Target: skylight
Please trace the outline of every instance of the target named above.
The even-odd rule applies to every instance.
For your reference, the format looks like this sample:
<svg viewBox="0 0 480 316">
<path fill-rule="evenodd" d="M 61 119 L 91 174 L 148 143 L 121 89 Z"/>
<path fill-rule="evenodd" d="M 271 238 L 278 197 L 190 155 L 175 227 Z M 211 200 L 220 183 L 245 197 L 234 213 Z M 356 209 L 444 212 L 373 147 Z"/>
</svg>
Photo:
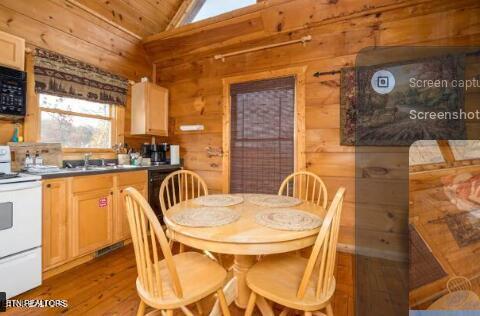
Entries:
<svg viewBox="0 0 480 316">
<path fill-rule="evenodd" d="M 244 7 L 251 5 L 256 3 L 256 0 L 206 0 L 196 15 L 192 19 L 191 23 L 206 19 L 212 17 L 228 12 Z"/>
</svg>

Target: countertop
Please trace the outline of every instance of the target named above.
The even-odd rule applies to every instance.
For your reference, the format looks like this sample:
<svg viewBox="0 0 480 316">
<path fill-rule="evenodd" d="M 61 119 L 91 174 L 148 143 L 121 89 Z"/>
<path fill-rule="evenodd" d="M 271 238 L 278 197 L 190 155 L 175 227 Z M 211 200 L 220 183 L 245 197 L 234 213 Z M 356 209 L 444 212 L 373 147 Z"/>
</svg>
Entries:
<svg viewBox="0 0 480 316">
<path fill-rule="evenodd" d="M 105 169 L 96 169 L 84 170 L 64 168 L 60 169 L 60 171 L 44 173 L 33 173 L 23 172 L 23 173 L 36 175 L 41 176 L 42 179 L 47 179 L 67 177 L 82 176 L 105 174 L 111 173 L 130 172 L 142 170 L 158 170 L 173 171 L 181 168 L 181 165 L 161 165 L 157 166 L 145 166 L 123 167 L 114 168 L 110 167 L 105 167 Z"/>
</svg>

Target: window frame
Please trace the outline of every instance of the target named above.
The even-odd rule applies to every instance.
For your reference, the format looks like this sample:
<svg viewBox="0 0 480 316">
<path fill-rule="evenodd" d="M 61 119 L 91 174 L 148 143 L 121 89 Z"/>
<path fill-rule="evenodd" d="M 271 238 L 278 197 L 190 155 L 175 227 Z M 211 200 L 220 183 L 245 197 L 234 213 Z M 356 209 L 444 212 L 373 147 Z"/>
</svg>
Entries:
<svg viewBox="0 0 480 316">
<path fill-rule="evenodd" d="M 41 136 L 42 123 L 41 120 L 42 112 L 46 112 L 58 114 L 63 115 L 67 115 L 88 118 L 99 119 L 111 122 L 110 123 L 110 145 L 117 143 L 117 130 L 118 106 L 111 104 L 107 104 L 109 112 L 108 116 L 97 115 L 93 114 L 89 114 L 72 111 L 42 107 L 40 101 L 41 94 L 38 94 L 37 100 L 38 108 L 38 138 L 40 142 L 42 141 Z M 68 153 L 75 153 L 79 152 L 90 153 L 108 153 L 115 151 L 111 148 L 93 148 L 71 147 L 65 147 L 62 143 L 62 151 Z M 62 97 L 61 95 L 56 97 Z"/>
</svg>

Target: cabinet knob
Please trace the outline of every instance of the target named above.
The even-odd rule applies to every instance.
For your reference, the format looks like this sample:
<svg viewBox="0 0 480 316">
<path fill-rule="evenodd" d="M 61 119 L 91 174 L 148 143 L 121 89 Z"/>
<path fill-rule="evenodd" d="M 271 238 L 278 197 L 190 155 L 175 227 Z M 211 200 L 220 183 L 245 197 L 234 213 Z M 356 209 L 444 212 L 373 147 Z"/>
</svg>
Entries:
<svg viewBox="0 0 480 316">
<path fill-rule="evenodd" d="M 113 192 L 110 192 L 110 195 L 113 195 Z"/>
<path fill-rule="evenodd" d="M 121 192 L 119 193 L 123 193 L 123 189 L 119 191 Z"/>
<path fill-rule="evenodd" d="M 46 186 L 47 188 L 51 188 L 51 184 L 47 184 Z"/>
</svg>

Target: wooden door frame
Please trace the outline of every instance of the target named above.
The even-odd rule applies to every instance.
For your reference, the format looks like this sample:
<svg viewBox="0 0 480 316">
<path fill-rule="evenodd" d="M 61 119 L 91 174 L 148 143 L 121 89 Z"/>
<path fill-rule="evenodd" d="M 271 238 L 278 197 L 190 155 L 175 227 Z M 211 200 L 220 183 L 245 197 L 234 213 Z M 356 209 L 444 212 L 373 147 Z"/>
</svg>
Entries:
<svg viewBox="0 0 480 316">
<path fill-rule="evenodd" d="M 295 67 L 266 71 L 223 78 L 223 140 L 222 145 L 223 149 L 222 162 L 223 167 L 222 172 L 223 183 L 222 188 L 224 193 L 230 192 L 230 176 L 231 158 L 230 154 L 231 136 L 231 109 L 230 86 L 233 84 L 244 82 L 277 78 L 292 76 L 295 78 L 294 123 L 294 171 L 306 170 L 305 143 L 305 86 L 306 66 Z"/>
</svg>

